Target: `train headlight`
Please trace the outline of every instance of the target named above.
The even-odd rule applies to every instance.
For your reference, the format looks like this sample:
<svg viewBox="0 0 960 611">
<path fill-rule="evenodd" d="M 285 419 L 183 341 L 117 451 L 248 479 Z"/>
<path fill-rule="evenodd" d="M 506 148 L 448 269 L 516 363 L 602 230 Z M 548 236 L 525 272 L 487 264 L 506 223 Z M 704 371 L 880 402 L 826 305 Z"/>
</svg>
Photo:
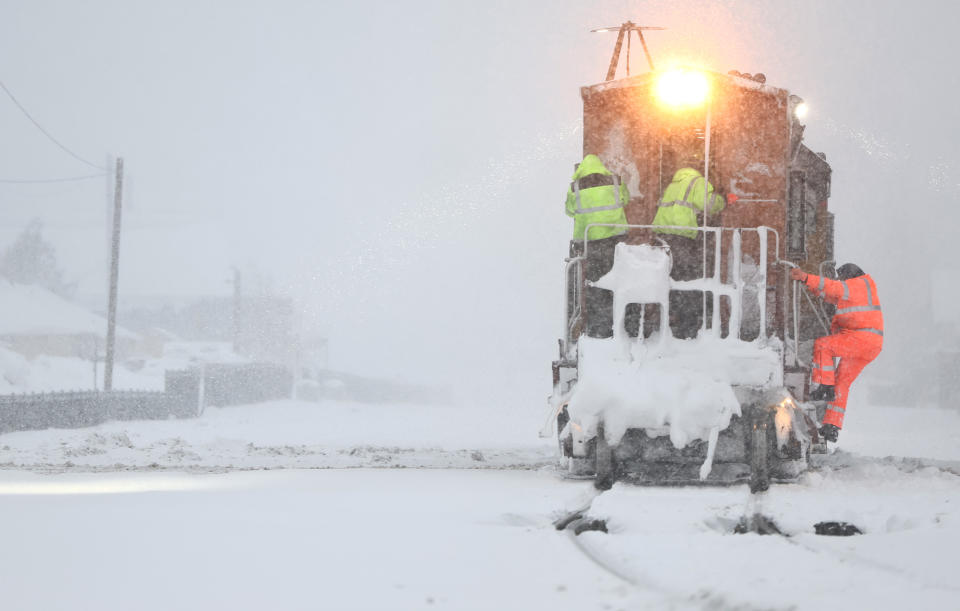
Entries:
<svg viewBox="0 0 960 611">
<path fill-rule="evenodd" d="M 694 107 L 702 105 L 706 100 L 709 93 L 709 84 L 705 73 L 688 69 L 676 69 L 664 72 L 659 76 L 655 88 L 656 95 L 660 102 L 673 108 Z"/>
<path fill-rule="evenodd" d="M 807 104 L 802 102 L 795 106 L 794 113 L 798 120 L 803 120 L 807 115 L 809 110 Z"/>
</svg>

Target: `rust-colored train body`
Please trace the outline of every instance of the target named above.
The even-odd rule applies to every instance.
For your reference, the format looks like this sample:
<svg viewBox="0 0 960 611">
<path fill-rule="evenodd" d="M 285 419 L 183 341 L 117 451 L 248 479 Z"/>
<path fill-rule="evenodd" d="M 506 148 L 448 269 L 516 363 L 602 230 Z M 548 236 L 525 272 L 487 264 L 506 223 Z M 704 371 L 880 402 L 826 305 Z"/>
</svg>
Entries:
<svg viewBox="0 0 960 611">
<path fill-rule="evenodd" d="M 833 215 L 829 210 L 831 170 L 823 155 L 812 152 L 802 142 L 804 128 L 795 112 L 802 100 L 783 89 L 772 87 L 745 76 L 707 72 L 710 90 L 708 101 L 697 107 L 672 108 L 659 102 L 655 89 L 658 72 L 648 73 L 580 88 L 583 101 L 584 153 L 598 154 L 610 170 L 620 174 L 632 193 L 626 212 L 629 224 L 651 224 L 661 195 L 685 160 L 697 159 L 700 164 L 709 156 L 709 179 L 723 194 L 734 194 L 718 218 L 708 218 L 707 224 L 735 228 L 767 226 L 776 230 L 780 240 L 769 243 L 768 264 L 768 310 L 776 314 L 769 319 L 768 331 L 783 339 L 786 326 L 792 323 L 788 310 L 786 268 L 776 263 L 777 259 L 793 262 L 816 274 L 822 262 L 833 260 Z M 757 234 L 744 234 L 744 251 L 756 246 Z M 633 230 L 633 241 L 645 240 L 645 232 Z M 815 330 L 807 329 L 800 336 L 810 336 Z M 708 123 L 710 142 L 706 152 Z"/>
<path fill-rule="evenodd" d="M 831 170 L 824 157 L 803 145 L 802 100 L 788 91 L 766 85 L 765 78 L 737 73 L 723 74 L 692 70 L 707 93 L 695 104 L 667 104 L 660 88 L 667 73 L 653 72 L 583 87 L 583 154 L 594 154 L 627 185 L 631 197 L 625 208 L 629 243 L 655 245 L 660 237 L 651 228 L 662 195 L 678 169 L 689 167 L 699 170 L 727 201 L 723 212 L 699 218 L 704 227 L 698 234 L 703 243 L 700 281 L 670 280 L 670 296 L 690 290 L 702 294 L 705 316 L 698 315 L 703 336 L 727 340 L 729 363 L 738 364 L 737 346 L 749 345 L 774 356 L 767 381 L 732 381 L 743 413 L 709 443 L 703 440 L 682 448 L 673 447 L 660 432 L 630 429 L 611 446 L 603 431 L 607 403 L 591 394 L 595 386 L 583 381 L 586 395 L 577 395 L 584 346 L 609 341 L 625 347 L 618 354 L 631 354 L 624 340 L 636 336 L 636 344 L 659 343 L 690 310 L 665 308 L 664 298 L 646 303 L 623 302 L 613 310 L 629 312 L 613 325 L 613 340 L 584 335 L 590 312 L 584 295 L 593 284 L 583 276 L 591 242 L 573 246 L 584 249 L 565 262 L 568 294 L 565 334 L 560 341 L 560 358 L 554 362 L 550 425 L 555 420 L 562 453 L 572 474 L 595 474 L 599 487 L 628 472 L 646 483 L 682 483 L 698 480 L 693 472 L 701 459 L 717 463 L 707 482 L 736 482 L 749 475 L 752 490 L 765 489 L 771 477 L 788 479 L 806 467 L 809 451 L 826 451 L 816 429 L 817 415 L 813 405 L 807 403 L 811 340 L 826 333 L 827 314 L 789 278 L 789 267 L 798 266 L 813 274 L 831 274 L 833 261 L 833 215 L 829 209 Z M 641 356 L 626 359 L 643 368 Z M 673 256 L 672 247 L 661 241 L 659 245 Z M 686 257 L 681 246 L 674 254 Z M 650 324 L 656 315 L 659 329 Z"/>
</svg>

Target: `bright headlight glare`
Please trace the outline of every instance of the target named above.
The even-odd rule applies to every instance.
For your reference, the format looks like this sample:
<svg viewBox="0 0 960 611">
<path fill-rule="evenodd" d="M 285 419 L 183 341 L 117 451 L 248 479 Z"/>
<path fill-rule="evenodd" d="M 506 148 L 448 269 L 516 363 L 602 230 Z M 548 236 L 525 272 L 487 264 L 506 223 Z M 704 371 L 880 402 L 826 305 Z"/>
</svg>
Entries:
<svg viewBox="0 0 960 611">
<path fill-rule="evenodd" d="M 704 103 L 708 95 L 709 87 L 706 75 L 701 72 L 690 70 L 671 70 L 660 75 L 656 84 L 656 95 L 661 102 L 672 107 L 695 107 Z"/>
<path fill-rule="evenodd" d="M 795 106 L 794 111 L 796 117 L 801 120 L 807 116 L 808 112 L 808 107 L 806 103 L 801 103 Z"/>
</svg>

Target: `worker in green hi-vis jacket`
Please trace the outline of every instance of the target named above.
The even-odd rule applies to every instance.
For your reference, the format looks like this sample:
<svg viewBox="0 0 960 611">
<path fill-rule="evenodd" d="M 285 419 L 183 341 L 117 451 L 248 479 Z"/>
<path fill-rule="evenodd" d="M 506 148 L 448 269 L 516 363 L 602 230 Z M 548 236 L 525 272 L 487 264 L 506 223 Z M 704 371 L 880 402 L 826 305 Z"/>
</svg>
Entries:
<svg viewBox="0 0 960 611">
<path fill-rule="evenodd" d="M 691 280 L 703 277 L 703 234 L 698 230 L 706 201 L 709 205 L 707 225 L 718 225 L 716 216 L 725 208 L 725 200 L 703 176 L 698 170 L 685 165 L 674 174 L 671 182 L 664 191 L 653 220 L 654 231 L 671 249 L 673 264 L 670 276 L 675 280 Z M 671 327 L 676 337 L 685 339 L 695 337 L 702 324 L 703 310 L 703 296 L 701 292 L 687 291 L 671 291 L 670 302 Z M 712 252 L 708 250 L 707 270 L 712 270 Z M 711 236 L 708 242 L 714 242 Z"/>
<path fill-rule="evenodd" d="M 619 176 L 609 171 L 597 155 L 589 154 L 576 167 L 569 186 L 566 199 L 566 214 L 574 218 L 574 232 L 570 250 L 571 257 L 581 255 L 586 249 L 587 259 L 584 263 L 584 279 L 595 282 L 612 268 L 615 245 L 624 240 L 627 232 L 624 206 L 629 202 L 629 191 Z M 613 300 L 611 291 L 592 287 L 585 287 L 586 315 L 586 332 L 588 336 L 605 338 L 612 336 L 613 316 Z M 587 227 L 593 224 L 607 225 L 590 227 L 588 236 Z"/>
</svg>

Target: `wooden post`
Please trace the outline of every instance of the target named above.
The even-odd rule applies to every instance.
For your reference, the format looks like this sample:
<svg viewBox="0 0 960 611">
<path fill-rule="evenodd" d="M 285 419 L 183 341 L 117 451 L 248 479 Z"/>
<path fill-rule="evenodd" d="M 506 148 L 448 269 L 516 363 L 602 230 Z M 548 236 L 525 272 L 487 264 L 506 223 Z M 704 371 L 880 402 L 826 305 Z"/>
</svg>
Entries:
<svg viewBox="0 0 960 611">
<path fill-rule="evenodd" d="M 632 30 L 628 29 L 626 33 L 627 43 L 627 49 L 625 61 L 626 65 L 626 76 L 629 77 L 630 75 L 630 62 L 631 48 Z"/>
<path fill-rule="evenodd" d="M 121 219 L 123 176 L 123 159 L 118 157 L 116 161 L 113 220 L 111 247 L 110 275 L 107 318 L 108 322 L 106 340 L 106 348 L 103 391 L 108 392 L 112 390 L 115 348 L 117 296 L 119 261 L 119 250 L 121 231 Z"/>
<path fill-rule="evenodd" d="M 638 27 L 636 31 L 641 42 L 649 65 L 650 71 L 655 71 L 654 65 L 642 32 L 643 29 L 660 29 L 658 28 L 648 28 Z"/>
<path fill-rule="evenodd" d="M 618 36 L 605 80 L 606 81 L 610 81 L 614 80 L 624 37 L 625 32 L 628 32 L 626 23 L 619 30 Z"/>
</svg>

